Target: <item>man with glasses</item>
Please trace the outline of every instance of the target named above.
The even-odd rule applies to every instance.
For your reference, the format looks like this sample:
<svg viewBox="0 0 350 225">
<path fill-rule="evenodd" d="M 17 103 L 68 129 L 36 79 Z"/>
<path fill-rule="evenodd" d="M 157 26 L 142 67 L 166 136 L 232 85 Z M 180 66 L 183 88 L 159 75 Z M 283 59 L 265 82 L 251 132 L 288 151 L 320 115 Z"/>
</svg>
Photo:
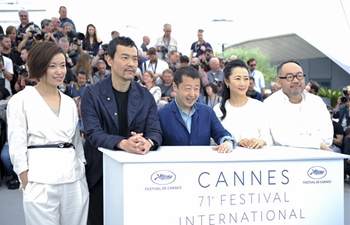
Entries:
<svg viewBox="0 0 350 225">
<path fill-rule="evenodd" d="M 254 77 L 255 81 L 255 86 L 254 88 L 255 90 L 263 95 L 265 94 L 265 83 L 263 74 L 260 71 L 256 70 L 257 62 L 254 58 L 250 58 L 249 60 L 248 58 L 247 65 L 249 66 L 250 72 L 250 77 Z"/>
<path fill-rule="evenodd" d="M 24 39 L 24 37 L 26 34 L 26 29 L 31 25 L 35 26 L 34 27 L 34 29 L 36 29 L 40 30 L 40 27 L 37 25 L 29 22 L 29 15 L 27 10 L 22 9 L 18 12 L 21 23 L 17 28 L 17 33 L 18 35 L 22 35 Z"/>
<path fill-rule="evenodd" d="M 289 60 L 281 63 L 277 68 L 277 75 L 276 82 L 281 87 L 281 91 L 276 92 L 265 100 L 264 103 L 267 122 L 269 127 L 272 140 L 274 145 L 307 148 L 320 149 L 332 151 L 330 147 L 333 140 L 333 127 L 332 122 L 329 118 L 329 113 L 323 100 L 317 96 L 309 93 L 305 90 L 305 75 L 299 63 L 293 60 Z"/>
<path fill-rule="evenodd" d="M 60 22 L 59 18 L 55 17 L 52 17 L 51 20 L 53 24 L 53 31 L 56 35 L 56 40 L 59 40 L 62 36 L 63 38 L 63 28 L 61 26 L 61 20 Z"/>
</svg>

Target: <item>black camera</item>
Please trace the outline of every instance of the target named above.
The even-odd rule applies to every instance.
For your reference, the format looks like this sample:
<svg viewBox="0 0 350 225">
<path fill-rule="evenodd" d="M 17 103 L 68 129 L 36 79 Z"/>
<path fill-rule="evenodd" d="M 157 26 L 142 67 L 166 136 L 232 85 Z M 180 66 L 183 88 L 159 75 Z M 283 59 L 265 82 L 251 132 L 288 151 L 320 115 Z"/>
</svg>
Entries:
<svg viewBox="0 0 350 225">
<path fill-rule="evenodd" d="M 162 54 L 162 59 L 165 60 L 166 55 L 168 52 L 168 48 L 164 47 L 166 46 L 162 46 L 160 47 Z"/>
<path fill-rule="evenodd" d="M 101 44 L 101 49 L 106 53 L 108 48 L 108 44 L 103 44 L 102 46 Z"/>
<path fill-rule="evenodd" d="M 349 101 L 347 97 L 343 96 L 342 98 L 341 96 L 341 103 L 347 103 Z"/>
<path fill-rule="evenodd" d="M 18 66 L 17 71 L 17 73 L 24 77 L 28 77 L 28 75 L 29 75 L 25 65 L 24 64 L 20 66 Z"/>
<path fill-rule="evenodd" d="M 73 50 L 69 52 L 68 55 L 69 58 L 73 58 L 77 56 L 77 51 L 75 50 Z"/>
<path fill-rule="evenodd" d="M 83 33 L 78 33 L 80 32 L 75 33 L 74 31 L 68 31 L 67 33 L 67 37 L 75 40 L 73 40 L 73 42 L 74 44 L 79 45 L 79 41 L 77 40 L 84 40 L 85 36 Z M 75 37 L 77 39 L 74 39 Z"/>
<path fill-rule="evenodd" d="M 210 55 L 206 55 L 205 57 L 200 58 L 200 64 L 202 68 L 208 67 L 209 66 L 209 62 L 211 58 L 211 56 Z"/>
<path fill-rule="evenodd" d="M 35 29 L 32 29 L 28 31 L 33 35 L 27 39 L 32 39 L 36 37 L 37 35 L 37 31 Z M 37 38 L 37 40 L 38 40 L 38 39 Z"/>
</svg>

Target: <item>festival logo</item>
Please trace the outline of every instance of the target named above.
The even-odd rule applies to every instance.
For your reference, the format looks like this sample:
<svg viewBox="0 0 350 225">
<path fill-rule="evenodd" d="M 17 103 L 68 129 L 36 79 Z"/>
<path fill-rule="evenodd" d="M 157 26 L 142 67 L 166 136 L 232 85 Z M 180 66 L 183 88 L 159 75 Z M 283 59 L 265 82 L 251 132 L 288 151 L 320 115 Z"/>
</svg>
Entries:
<svg viewBox="0 0 350 225">
<path fill-rule="evenodd" d="M 152 174 L 151 177 L 152 182 L 158 185 L 168 185 L 172 183 L 176 180 L 176 175 L 172 171 L 164 170 L 159 170 L 161 171 L 157 171 Z"/>
<path fill-rule="evenodd" d="M 324 178 L 327 174 L 327 170 L 324 168 L 320 166 L 313 166 L 315 167 L 311 167 L 307 172 L 308 176 L 313 179 L 320 179 Z"/>
</svg>

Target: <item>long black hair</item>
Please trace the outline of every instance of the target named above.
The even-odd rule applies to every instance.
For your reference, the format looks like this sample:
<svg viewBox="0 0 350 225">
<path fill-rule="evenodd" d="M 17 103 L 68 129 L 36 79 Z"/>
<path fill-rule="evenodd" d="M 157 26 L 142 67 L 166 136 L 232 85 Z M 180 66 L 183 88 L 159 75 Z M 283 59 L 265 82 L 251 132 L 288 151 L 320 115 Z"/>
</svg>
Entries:
<svg viewBox="0 0 350 225">
<path fill-rule="evenodd" d="M 243 61 L 239 59 L 238 59 L 228 62 L 223 71 L 224 75 L 224 79 L 225 77 L 227 81 L 231 80 L 229 78 L 232 73 L 232 71 L 234 68 L 241 67 L 247 69 L 247 70 L 249 74 L 249 69 L 246 63 Z M 230 99 L 230 91 L 228 86 L 225 81 L 225 83 L 222 89 L 222 100 L 220 104 L 220 109 L 223 115 L 222 114 L 221 120 L 223 120 L 226 116 L 226 111 L 225 104 L 228 99 Z"/>
</svg>

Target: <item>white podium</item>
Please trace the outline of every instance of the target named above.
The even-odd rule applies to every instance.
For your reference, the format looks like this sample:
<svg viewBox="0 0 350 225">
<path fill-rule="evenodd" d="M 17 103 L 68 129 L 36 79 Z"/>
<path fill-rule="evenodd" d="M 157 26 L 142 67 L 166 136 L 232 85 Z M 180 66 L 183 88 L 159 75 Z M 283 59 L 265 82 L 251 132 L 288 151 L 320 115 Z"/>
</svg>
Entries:
<svg viewBox="0 0 350 225">
<path fill-rule="evenodd" d="M 312 224 L 325 225 L 335 224 L 340 225 L 344 224 L 344 194 L 343 159 L 349 157 L 345 155 L 319 150 L 279 147 L 267 147 L 257 150 L 244 149 L 239 147 L 229 154 L 219 154 L 208 146 L 177 147 L 162 147 L 145 155 L 139 155 L 99 148 L 103 152 L 104 194 L 104 220 L 106 225 L 197 225 L 242 224 L 308 225 Z"/>
</svg>

